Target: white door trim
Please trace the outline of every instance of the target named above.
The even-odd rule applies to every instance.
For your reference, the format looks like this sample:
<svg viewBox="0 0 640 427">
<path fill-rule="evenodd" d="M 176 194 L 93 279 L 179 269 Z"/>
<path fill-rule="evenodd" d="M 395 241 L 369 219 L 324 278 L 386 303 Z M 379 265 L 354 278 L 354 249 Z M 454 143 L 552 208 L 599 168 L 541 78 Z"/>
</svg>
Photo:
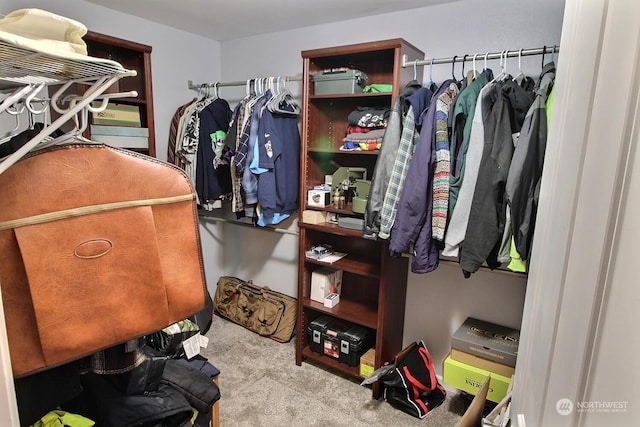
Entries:
<svg viewBox="0 0 640 427">
<path fill-rule="evenodd" d="M 558 399 L 583 400 L 586 392 L 588 370 L 594 355 L 597 327 L 618 214 L 621 183 L 624 178 L 630 131 L 633 121 L 628 118 L 636 99 L 637 89 L 638 36 L 640 15 L 637 3 L 623 0 L 566 0 L 555 99 L 551 120 L 543 180 L 524 311 L 519 355 L 514 385 L 513 414 L 524 414 L 527 426 L 576 426 L 577 413 L 564 416 L 555 410 Z"/>
</svg>

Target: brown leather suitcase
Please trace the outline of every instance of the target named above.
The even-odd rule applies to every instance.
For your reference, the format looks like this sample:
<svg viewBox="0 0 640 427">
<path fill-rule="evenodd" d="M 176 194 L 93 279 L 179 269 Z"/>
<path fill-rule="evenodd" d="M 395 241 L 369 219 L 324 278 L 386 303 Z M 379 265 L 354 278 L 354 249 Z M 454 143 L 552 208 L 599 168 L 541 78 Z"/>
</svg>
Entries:
<svg viewBox="0 0 640 427">
<path fill-rule="evenodd" d="M 80 358 L 101 350 L 160 329 L 192 315 L 204 307 L 206 290 L 194 189 L 183 171 L 165 162 L 130 151 L 97 144 L 76 144 L 55 147 L 30 154 L 0 175 L 0 255 L 0 280 L 13 373 L 18 377 Z"/>
</svg>

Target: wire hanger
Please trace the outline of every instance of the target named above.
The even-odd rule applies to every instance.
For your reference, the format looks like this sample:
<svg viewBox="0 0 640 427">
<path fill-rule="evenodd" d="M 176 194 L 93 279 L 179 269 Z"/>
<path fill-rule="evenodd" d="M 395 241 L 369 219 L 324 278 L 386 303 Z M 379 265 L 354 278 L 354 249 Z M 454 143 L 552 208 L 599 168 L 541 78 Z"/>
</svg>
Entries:
<svg viewBox="0 0 640 427">
<path fill-rule="evenodd" d="M 454 56 L 452 61 L 452 65 L 451 74 L 453 80 L 455 81 L 456 79 L 455 74 L 454 76 L 455 64 L 457 56 Z"/>
</svg>

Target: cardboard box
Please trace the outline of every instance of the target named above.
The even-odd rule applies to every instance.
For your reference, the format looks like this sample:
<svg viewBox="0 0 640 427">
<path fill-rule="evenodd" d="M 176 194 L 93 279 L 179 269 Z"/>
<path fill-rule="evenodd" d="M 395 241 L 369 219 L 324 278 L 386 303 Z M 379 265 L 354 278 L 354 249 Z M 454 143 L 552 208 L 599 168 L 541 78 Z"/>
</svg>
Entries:
<svg viewBox="0 0 640 427">
<path fill-rule="evenodd" d="M 335 293 L 331 293 L 325 297 L 324 302 L 324 307 L 331 308 L 335 307 L 339 302 L 340 298 L 339 294 Z"/>
<path fill-rule="evenodd" d="M 461 327 L 454 333 L 451 339 L 451 348 L 455 349 L 487 359 L 513 367 L 515 367 L 516 362 L 520 331 L 469 317 L 465 321 Z"/>
<path fill-rule="evenodd" d="M 371 348 L 361 356 L 360 361 L 360 371 L 359 373 L 361 377 L 366 378 L 371 376 L 375 370 L 375 348 Z"/>
<path fill-rule="evenodd" d="M 511 378 L 490 372 L 452 359 L 450 355 L 443 361 L 443 382 L 448 385 L 471 394 L 476 395 L 482 386 L 488 376 L 491 377 L 487 394 L 487 399 L 493 402 L 499 403 L 506 394 L 510 384 Z"/>
<path fill-rule="evenodd" d="M 515 368 L 510 366 L 499 363 L 468 353 L 460 351 L 456 349 L 452 349 L 450 354 L 452 359 L 481 369 L 507 377 L 511 377 L 515 372 Z"/>
<path fill-rule="evenodd" d="M 91 134 L 92 136 L 97 135 L 127 136 L 132 137 L 149 137 L 149 129 L 145 127 L 117 126 L 101 125 L 96 125 L 94 124 L 90 126 Z"/>
<path fill-rule="evenodd" d="M 148 137 L 138 136 L 109 135 L 98 134 L 91 134 L 91 140 L 97 142 L 103 143 L 110 146 L 115 147 L 131 149 L 148 149 L 149 147 Z"/>
<path fill-rule="evenodd" d="M 488 376 L 485 381 L 474 398 L 456 427 L 476 427 L 480 425 L 483 417 L 484 408 L 486 403 L 490 380 Z"/>
<path fill-rule="evenodd" d="M 312 189 L 313 190 L 308 190 L 308 194 L 307 201 L 308 206 L 319 207 L 324 207 L 329 206 L 331 202 L 331 198 L 330 191 L 326 190 Z"/>
<path fill-rule="evenodd" d="M 326 222 L 327 218 L 327 212 L 323 211 L 304 210 L 302 214 L 302 222 L 312 224 L 318 224 Z"/>
<path fill-rule="evenodd" d="M 336 270 L 326 267 L 322 267 L 312 272 L 311 281 L 311 289 L 310 298 L 313 300 L 324 304 L 325 297 L 331 293 L 340 294 L 342 282 L 342 270 Z"/>
<path fill-rule="evenodd" d="M 109 103 L 106 109 L 100 112 L 92 113 L 93 124 L 100 125 L 109 125 L 135 127 L 141 128 L 141 118 L 139 106 L 123 104 L 119 104 L 114 102 L 115 103 Z M 92 106 L 98 107 L 102 104 L 99 101 L 92 103 Z"/>
</svg>

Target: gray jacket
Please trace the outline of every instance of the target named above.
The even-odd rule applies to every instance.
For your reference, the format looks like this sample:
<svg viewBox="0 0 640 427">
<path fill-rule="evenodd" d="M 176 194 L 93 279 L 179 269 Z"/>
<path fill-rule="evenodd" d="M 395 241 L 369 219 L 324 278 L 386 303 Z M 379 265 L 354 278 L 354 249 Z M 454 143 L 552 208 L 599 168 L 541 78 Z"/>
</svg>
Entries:
<svg viewBox="0 0 640 427">
<path fill-rule="evenodd" d="M 380 151 L 377 158 L 371 182 L 371 185 L 365 212 L 365 237 L 369 238 L 376 239 L 380 226 L 380 214 L 393 166 L 396 156 L 402 132 L 402 124 L 407 108 L 405 99 L 422 87 L 418 81 L 414 80 L 406 85 L 399 95 L 394 104 L 388 120 Z"/>
<path fill-rule="evenodd" d="M 547 131 L 546 101 L 555 81 L 555 63 L 547 63 L 542 71 L 540 82 L 536 90 L 536 96 L 532 105 L 527 114 L 513 157 L 506 182 L 506 197 L 511 213 L 511 221 L 516 248 L 522 260 L 527 260 L 531 249 L 541 178 L 546 147 Z"/>
</svg>

